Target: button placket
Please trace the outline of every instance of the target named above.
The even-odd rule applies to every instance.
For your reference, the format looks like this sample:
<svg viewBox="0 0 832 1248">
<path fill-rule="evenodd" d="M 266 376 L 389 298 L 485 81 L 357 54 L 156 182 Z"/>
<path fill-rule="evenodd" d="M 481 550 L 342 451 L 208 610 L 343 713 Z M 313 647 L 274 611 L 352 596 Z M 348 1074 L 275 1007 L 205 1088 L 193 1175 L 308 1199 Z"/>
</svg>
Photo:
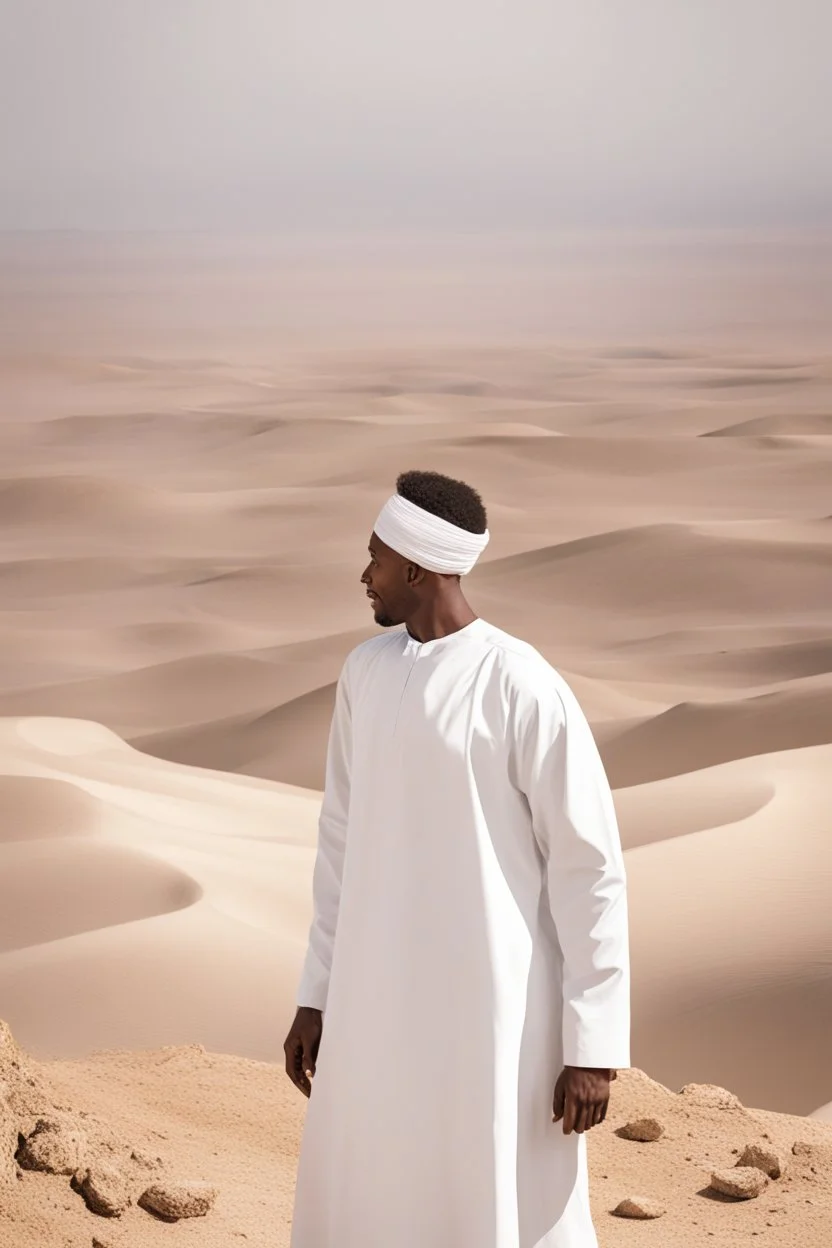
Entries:
<svg viewBox="0 0 832 1248">
<path fill-rule="evenodd" d="M 402 688 L 395 719 L 392 735 L 395 736 L 397 732 L 401 709 L 403 704 L 408 686 L 414 669 L 419 656 L 419 644 L 409 639 L 403 655 L 409 660 L 409 666 L 405 680 Z"/>
</svg>

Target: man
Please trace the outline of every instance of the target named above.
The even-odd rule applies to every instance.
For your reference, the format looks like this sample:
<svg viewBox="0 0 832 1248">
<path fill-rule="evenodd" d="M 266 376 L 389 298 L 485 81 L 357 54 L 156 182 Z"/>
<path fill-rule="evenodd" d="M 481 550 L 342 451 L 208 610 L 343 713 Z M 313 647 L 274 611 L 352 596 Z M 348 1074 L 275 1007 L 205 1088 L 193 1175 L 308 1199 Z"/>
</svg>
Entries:
<svg viewBox="0 0 832 1248">
<path fill-rule="evenodd" d="M 436 473 L 407 472 L 381 511 L 369 542 L 370 561 L 362 576 L 377 622 L 385 631 L 349 653 L 337 684 L 313 882 L 314 913 L 293 1023 L 285 1043 L 287 1074 L 309 1099 L 296 1187 L 292 1248 L 597 1248 L 589 1206 L 585 1131 L 604 1120 L 615 1068 L 629 1065 L 630 1011 L 626 877 L 611 794 L 587 721 L 565 682 L 534 648 L 475 616 L 459 584 L 489 542 L 485 508 L 474 488 Z"/>
</svg>

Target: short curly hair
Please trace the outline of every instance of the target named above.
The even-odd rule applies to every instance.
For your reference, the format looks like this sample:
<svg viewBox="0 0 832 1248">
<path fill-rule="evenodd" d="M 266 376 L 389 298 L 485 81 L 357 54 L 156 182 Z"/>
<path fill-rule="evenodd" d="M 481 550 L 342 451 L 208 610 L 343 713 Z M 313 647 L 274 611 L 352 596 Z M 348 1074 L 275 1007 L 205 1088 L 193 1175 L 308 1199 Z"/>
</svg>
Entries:
<svg viewBox="0 0 832 1248">
<path fill-rule="evenodd" d="M 474 488 L 466 483 L 433 471 L 410 470 L 399 475 L 396 482 L 397 493 L 422 509 L 471 533 L 483 534 L 487 527 L 487 515 L 481 496 Z"/>
</svg>

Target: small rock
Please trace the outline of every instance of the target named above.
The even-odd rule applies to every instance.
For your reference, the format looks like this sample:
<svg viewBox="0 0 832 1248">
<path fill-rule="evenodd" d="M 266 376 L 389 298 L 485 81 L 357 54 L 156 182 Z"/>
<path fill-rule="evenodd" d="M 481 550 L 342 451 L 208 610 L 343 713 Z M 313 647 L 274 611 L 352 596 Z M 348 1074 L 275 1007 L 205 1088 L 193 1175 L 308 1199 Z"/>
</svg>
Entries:
<svg viewBox="0 0 832 1248">
<path fill-rule="evenodd" d="M 652 1198 L 637 1196 L 633 1196 L 622 1200 L 611 1212 L 616 1216 L 634 1219 L 654 1219 L 662 1216 L 666 1210 L 659 1202 Z"/>
<path fill-rule="evenodd" d="M 832 1145 L 805 1141 L 796 1141 L 792 1147 L 792 1153 L 804 1162 L 812 1161 L 832 1167 Z"/>
<path fill-rule="evenodd" d="M 695 1104 L 705 1108 L 722 1109 L 729 1109 L 742 1108 L 742 1104 L 736 1095 L 724 1088 L 717 1085 L 692 1083 L 684 1085 L 680 1090 L 679 1094 Z"/>
<path fill-rule="evenodd" d="M 152 1157 L 148 1154 L 138 1149 L 133 1149 L 130 1154 L 131 1160 L 135 1161 L 137 1164 L 146 1169 L 158 1169 L 161 1165 L 161 1159 Z"/>
<path fill-rule="evenodd" d="M 92 1248 L 114 1248 L 113 1242 L 110 1240 L 103 1240 L 96 1236 L 93 1236 L 92 1243 Z"/>
<path fill-rule="evenodd" d="M 664 1127 L 655 1118 L 643 1118 L 629 1122 L 617 1130 L 616 1134 L 625 1139 L 642 1142 L 655 1142 L 664 1134 Z"/>
<path fill-rule="evenodd" d="M 787 1165 L 786 1157 L 774 1148 L 758 1144 L 748 1144 L 735 1165 L 742 1167 L 755 1167 L 767 1174 L 770 1179 L 779 1179 L 785 1173 Z"/>
<path fill-rule="evenodd" d="M 83 1165 L 88 1144 L 85 1133 L 66 1124 L 40 1118 L 34 1129 L 17 1150 L 16 1159 L 21 1168 L 55 1174 L 72 1174 Z"/>
<path fill-rule="evenodd" d="M 74 1180 L 81 1192 L 89 1209 L 100 1216 L 118 1217 L 132 1204 L 127 1178 L 115 1167 L 102 1163 L 77 1171 Z"/>
<path fill-rule="evenodd" d="M 769 1183 L 767 1175 L 755 1167 L 735 1167 L 737 1168 L 712 1172 L 710 1187 L 723 1194 L 742 1199 L 749 1199 L 759 1196 Z"/>
<path fill-rule="evenodd" d="M 146 1189 L 139 1199 L 138 1204 L 145 1209 L 167 1220 L 176 1220 L 189 1217 L 204 1216 L 213 1205 L 217 1195 L 217 1189 L 204 1182 L 156 1184 Z"/>
</svg>

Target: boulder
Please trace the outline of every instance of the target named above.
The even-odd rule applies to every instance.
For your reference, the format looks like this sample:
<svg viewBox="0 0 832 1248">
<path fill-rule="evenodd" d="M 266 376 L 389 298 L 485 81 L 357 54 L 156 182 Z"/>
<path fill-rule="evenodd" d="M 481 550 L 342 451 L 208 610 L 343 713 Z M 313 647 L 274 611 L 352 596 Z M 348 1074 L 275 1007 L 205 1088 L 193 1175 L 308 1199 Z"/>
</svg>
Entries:
<svg viewBox="0 0 832 1248">
<path fill-rule="evenodd" d="M 751 1199 L 759 1196 L 767 1186 L 769 1182 L 767 1175 L 757 1168 L 749 1166 L 717 1171 L 712 1173 L 710 1184 L 711 1188 L 722 1194 L 741 1199 Z"/>
<path fill-rule="evenodd" d="M 778 1179 L 782 1177 L 787 1167 L 786 1155 L 769 1144 L 753 1143 L 746 1146 L 735 1165 L 742 1167 L 753 1167 L 761 1170 L 772 1179 Z"/>
<path fill-rule="evenodd" d="M 664 1126 L 655 1118 L 642 1118 L 628 1122 L 617 1130 L 616 1134 L 625 1139 L 642 1142 L 654 1142 L 661 1138 L 664 1132 Z"/>
<path fill-rule="evenodd" d="M 132 1204 L 127 1177 L 115 1167 L 102 1162 L 97 1162 L 91 1166 L 80 1170 L 74 1176 L 75 1183 L 83 1196 L 88 1207 L 92 1212 L 104 1217 L 118 1217 Z"/>
<path fill-rule="evenodd" d="M 31 1132 L 17 1150 L 16 1158 L 21 1168 L 55 1174 L 73 1175 L 84 1163 L 89 1145 L 86 1134 L 73 1124 L 56 1119 L 46 1119 L 40 1118 Z"/>
<path fill-rule="evenodd" d="M 203 1216 L 212 1208 L 217 1196 L 217 1189 L 204 1182 L 197 1181 L 185 1183 L 164 1182 L 152 1185 L 143 1192 L 138 1202 L 141 1207 L 163 1219 L 172 1221 L 190 1217 Z"/>
<path fill-rule="evenodd" d="M 611 1212 L 616 1216 L 634 1219 L 654 1219 L 663 1215 L 667 1211 L 656 1199 L 640 1196 L 632 1196 L 622 1200 Z"/>
</svg>

